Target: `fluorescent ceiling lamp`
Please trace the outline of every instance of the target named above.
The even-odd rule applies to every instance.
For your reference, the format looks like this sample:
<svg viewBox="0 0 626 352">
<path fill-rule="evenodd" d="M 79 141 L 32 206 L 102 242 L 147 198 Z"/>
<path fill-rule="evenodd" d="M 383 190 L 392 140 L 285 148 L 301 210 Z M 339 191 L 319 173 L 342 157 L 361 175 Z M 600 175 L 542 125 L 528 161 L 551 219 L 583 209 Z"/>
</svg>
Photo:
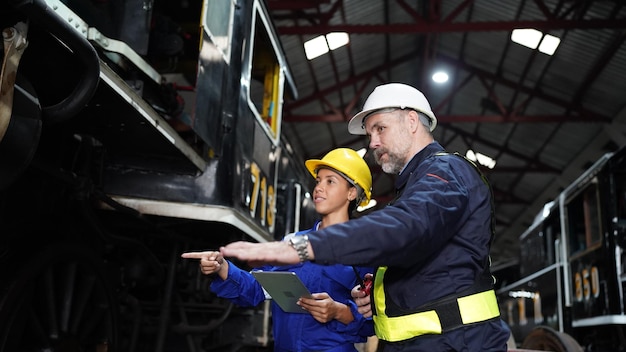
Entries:
<svg viewBox="0 0 626 352">
<path fill-rule="evenodd" d="M 548 55 L 553 55 L 560 43 L 560 39 L 557 37 L 550 35 L 551 34 L 546 34 L 541 43 L 538 50 Z"/>
<path fill-rule="evenodd" d="M 537 48 L 542 37 L 543 33 L 537 30 L 533 29 L 514 29 L 511 35 L 511 40 L 518 44 L 523 45 L 532 49 L 536 49 Z"/>
<path fill-rule="evenodd" d="M 309 61 L 324 54 L 328 52 L 329 50 L 328 46 L 326 42 L 326 38 L 323 36 L 318 36 L 304 43 L 304 47 L 306 56 Z"/>
<path fill-rule="evenodd" d="M 331 50 L 334 50 L 340 47 L 347 45 L 349 42 L 349 35 L 344 32 L 334 32 L 324 36 L 319 36 L 312 39 L 304 43 L 304 47 L 306 56 L 308 60 L 311 60 L 322 55 L 327 53 Z"/>
<path fill-rule="evenodd" d="M 334 32 L 326 35 L 326 37 L 330 50 L 334 50 L 340 47 L 347 45 L 349 42 L 349 37 L 348 33 L 342 32 Z"/>
<path fill-rule="evenodd" d="M 481 165 L 490 168 L 488 169 L 492 169 L 495 167 L 496 161 L 490 157 L 480 153 L 472 151 L 473 150 L 468 150 L 466 153 L 466 157 L 471 160 L 476 162 Z"/>
<path fill-rule="evenodd" d="M 560 39 L 559 38 L 549 34 L 543 35 L 543 33 L 534 29 L 514 29 L 511 35 L 511 40 L 517 43 L 533 49 L 537 49 L 541 52 L 548 55 L 553 55 L 560 43 Z"/>
<path fill-rule="evenodd" d="M 443 71 L 436 71 L 432 76 L 432 80 L 437 83 L 444 83 L 448 81 L 449 77 L 447 73 Z"/>
</svg>

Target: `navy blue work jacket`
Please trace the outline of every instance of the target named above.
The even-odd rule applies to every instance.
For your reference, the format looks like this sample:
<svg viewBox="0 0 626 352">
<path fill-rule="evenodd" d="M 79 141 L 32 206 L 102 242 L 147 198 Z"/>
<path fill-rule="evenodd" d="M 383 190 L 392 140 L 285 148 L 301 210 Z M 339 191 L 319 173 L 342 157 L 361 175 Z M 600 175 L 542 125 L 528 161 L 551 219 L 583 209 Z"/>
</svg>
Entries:
<svg viewBox="0 0 626 352">
<path fill-rule="evenodd" d="M 396 179 L 397 197 L 390 205 L 357 219 L 331 226 L 308 235 L 317 262 L 327 264 L 337 263 L 387 267 L 384 278 L 386 313 L 410 313 L 442 297 L 461 294 L 488 274 L 489 251 L 492 234 L 492 216 L 491 193 L 488 186 L 474 167 L 461 157 L 449 154 L 436 155 L 444 150 L 440 143 L 433 142 L 415 155 Z M 382 341 L 378 349 L 387 352 L 457 351 L 470 352 L 476 351 L 493 352 L 506 351 L 510 331 L 502 320 L 493 320 L 483 323 L 473 324 L 442 334 L 429 334 L 406 340 L 392 343 Z"/>
<path fill-rule="evenodd" d="M 337 224 L 309 234 L 316 262 L 326 264 L 340 263 L 351 265 L 388 266 L 383 283 L 388 296 L 400 309 L 409 311 L 442 297 L 461 292 L 470 287 L 481 274 L 488 259 L 492 231 L 491 226 L 492 211 L 490 190 L 473 166 L 461 157 L 453 155 L 434 155 L 445 150 L 439 143 L 433 142 L 416 154 L 397 178 L 396 184 L 399 194 L 393 203 L 360 218 Z"/>
</svg>

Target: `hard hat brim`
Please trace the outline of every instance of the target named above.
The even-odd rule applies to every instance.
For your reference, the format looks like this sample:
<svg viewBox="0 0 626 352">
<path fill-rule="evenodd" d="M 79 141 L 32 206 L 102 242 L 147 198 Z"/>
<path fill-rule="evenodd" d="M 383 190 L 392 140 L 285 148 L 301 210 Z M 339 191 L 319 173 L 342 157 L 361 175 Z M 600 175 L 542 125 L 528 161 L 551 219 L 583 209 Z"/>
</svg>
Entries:
<svg viewBox="0 0 626 352">
<path fill-rule="evenodd" d="M 310 159 L 305 161 L 305 166 L 312 176 L 315 178 L 317 177 L 317 170 L 321 168 L 326 168 L 332 170 L 337 173 L 341 175 L 352 185 L 357 185 L 356 180 L 352 179 L 347 175 L 340 171 L 342 165 L 338 165 L 323 160 L 317 159 Z M 366 197 L 359 205 L 362 206 L 368 204 L 371 198 L 371 190 L 367 189 L 364 190 Z"/>
<path fill-rule="evenodd" d="M 386 107 L 380 107 L 373 109 L 364 110 L 358 113 L 351 118 L 348 124 L 348 133 L 356 135 L 366 135 L 367 133 L 365 129 L 364 122 L 365 118 L 379 110 L 382 110 L 386 108 L 393 108 L 404 109 L 408 108 L 419 112 L 424 114 L 429 117 L 431 124 L 430 129 L 431 133 L 437 125 L 437 121 L 434 117 L 433 111 L 424 111 L 420 109 L 414 107 L 406 106 L 401 107 L 399 106 L 390 106 Z"/>
<path fill-rule="evenodd" d="M 365 110 L 358 113 L 352 117 L 348 124 L 348 130 L 350 134 L 359 135 L 366 135 L 366 131 L 364 125 L 364 118 L 368 116 L 371 113 L 380 109 L 368 109 L 370 110 Z"/>
</svg>

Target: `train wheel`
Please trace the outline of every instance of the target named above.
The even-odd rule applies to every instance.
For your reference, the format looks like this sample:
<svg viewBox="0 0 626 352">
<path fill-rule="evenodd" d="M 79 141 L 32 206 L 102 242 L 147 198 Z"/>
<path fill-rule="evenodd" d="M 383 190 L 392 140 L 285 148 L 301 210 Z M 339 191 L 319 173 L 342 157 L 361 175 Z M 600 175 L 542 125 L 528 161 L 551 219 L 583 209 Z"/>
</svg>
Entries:
<svg viewBox="0 0 626 352">
<path fill-rule="evenodd" d="M 583 352 L 583 348 L 569 335 L 564 333 L 559 332 L 549 327 L 545 327 L 541 326 L 533 329 L 525 338 L 520 348 L 524 349 L 544 351 L 565 352 Z"/>
<path fill-rule="evenodd" d="M 115 301 L 107 282 L 97 256 L 86 248 L 74 245 L 48 247 L 39 253 L 23 253 L 26 265 L 22 265 L 3 293 L 0 303 L 0 351 L 43 351 L 68 352 L 89 351 L 100 352 L 115 351 L 117 342 Z"/>
</svg>

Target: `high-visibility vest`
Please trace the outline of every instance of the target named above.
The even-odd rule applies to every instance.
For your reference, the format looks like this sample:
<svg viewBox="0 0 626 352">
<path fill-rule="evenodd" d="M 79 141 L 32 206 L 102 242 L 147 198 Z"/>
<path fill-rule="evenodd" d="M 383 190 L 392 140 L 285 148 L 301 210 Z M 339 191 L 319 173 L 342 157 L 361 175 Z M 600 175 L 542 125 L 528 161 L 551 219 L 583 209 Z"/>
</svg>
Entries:
<svg viewBox="0 0 626 352">
<path fill-rule="evenodd" d="M 386 308 L 386 294 L 383 281 L 387 267 L 379 267 L 374 277 L 373 295 L 375 311 L 373 318 L 376 334 L 379 339 L 391 342 L 401 341 L 427 334 L 440 334 L 469 324 L 487 321 L 500 317 L 495 291 L 491 289 L 458 297 L 449 297 L 433 305 L 428 305 L 426 309 L 405 315 L 389 317 L 385 314 Z"/>
</svg>

